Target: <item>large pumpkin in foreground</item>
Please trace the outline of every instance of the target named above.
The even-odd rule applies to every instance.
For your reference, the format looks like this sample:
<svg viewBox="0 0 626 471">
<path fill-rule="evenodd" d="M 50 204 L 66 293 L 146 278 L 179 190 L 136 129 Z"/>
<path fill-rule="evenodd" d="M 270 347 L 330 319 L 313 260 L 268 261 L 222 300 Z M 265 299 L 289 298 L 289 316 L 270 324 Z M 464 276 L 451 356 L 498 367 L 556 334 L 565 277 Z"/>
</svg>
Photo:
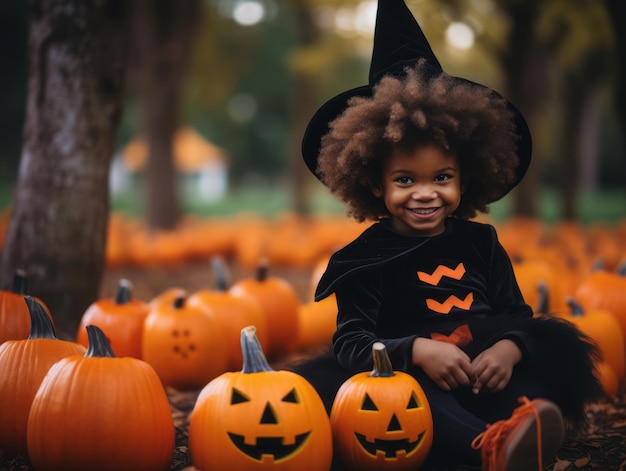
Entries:
<svg viewBox="0 0 626 471">
<path fill-rule="evenodd" d="M 212 380 L 200 393 L 189 420 L 189 449 L 194 467 L 202 471 L 215 470 L 229 470 L 246 471 L 267 469 L 323 471 L 330 469 L 332 458 L 332 440 L 329 420 L 321 399 L 311 384 L 295 372 L 274 370 L 269 366 L 256 336 L 254 327 L 250 326 L 242 329 L 241 338 L 244 362 L 242 372 L 227 372 Z"/>
<path fill-rule="evenodd" d="M 94 471 L 165 471 L 170 469 L 175 443 L 175 430 L 167 395 L 156 372 L 148 363 L 132 357 L 116 358 L 102 330 L 95 325 L 87 325 L 89 347 L 84 356 L 77 355 L 64 358 L 53 365 L 41 384 L 34 398 L 28 418 L 27 445 L 33 470 Z"/>
<path fill-rule="evenodd" d="M 361 471 L 401 470 L 417 470 L 429 454 L 433 438 L 433 426 L 431 410 L 422 388 L 413 377 L 405 373 L 393 370 L 384 344 L 377 342 L 373 346 L 374 368 L 372 372 L 358 373 L 344 382 L 338 391 L 333 404 L 330 417 L 334 443 L 334 447 L 346 469 L 353 469 Z"/>
</svg>

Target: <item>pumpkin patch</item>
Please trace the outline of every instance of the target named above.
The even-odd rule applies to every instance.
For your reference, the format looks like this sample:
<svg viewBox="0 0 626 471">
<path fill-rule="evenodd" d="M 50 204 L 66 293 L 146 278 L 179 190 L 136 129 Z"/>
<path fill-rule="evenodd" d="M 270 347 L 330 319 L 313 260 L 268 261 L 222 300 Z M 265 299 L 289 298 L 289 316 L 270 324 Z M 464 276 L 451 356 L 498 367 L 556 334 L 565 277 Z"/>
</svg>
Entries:
<svg viewBox="0 0 626 471">
<path fill-rule="evenodd" d="M 136 283 L 128 284 L 130 299 L 150 299 L 142 326 L 141 346 L 152 344 L 152 349 L 163 357 L 162 364 L 172 379 L 167 379 L 158 371 L 156 359 L 148 361 L 146 352 L 139 354 L 155 371 L 170 403 L 169 419 L 176 425 L 176 448 L 170 461 L 162 457 L 164 467 L 155 469 L 201 469 L 192 459 L 189 430 L 193 409 L 200 410 L 206 393 L 201 393 L 210 382 L 225 374 L 239 374 L 244 361 L 241 346 L 241 327 L 258 323 L 256 334 L 260 344 L 267 348 L 272 367 L 280 374 L 284 365 L 315 353 L 329 344 L 335 328 L 336 302 L 333 295 L 319 302 L 312 302 L 313 292 L 328 262 L 328 251 L 363 229 L 357 224 L 342 224 L 336 220 L 322 222 L 327 228 L 314 229 L 315 219 L 306 221 L 306 228 L 319 236 L 320 246 L 299 256 L 288 257 L 302 242 L 313 243 L 312 237 L 298 238 L 297 219 L 285 217 L 268 221 L 258 218 L 253 221 L 254 230 L 242 231 L 239 220 L 185 223 L 185 233 L 177 243 L 181 259 L 174 263 L 174 249 L 158 248 L 155 239 L 134 255 L 118 249 L 115 261 L 105 273 L 104 286 L 112 289 L 114 305 L 121 280 L 138 276 Z M 537 299 L 532 292 L 526 300 L 541 312 L 565 318 L 576 324 L 602 348 L 604 361 L 597 363 L 597 374 L 608 397 L 590 409 L 591 417 L 600 417 L 593 431 L 605 426 L 613 439 L 619 432 L 620 418 L 608 420 L 611 411 L 621 404 L 624 391 L 624 360 L 620 361 L 620 342 L 616 340 L 621 331 L 616 316 L 605 308 L 591 308 L 590 301 L 578 300 L 579 288 L 596 301 L 618 298 L 623 289 L 604 291 L 611 282 L 597 281 L 598 272 L 620 276 L 619 268 L 626 258 L 626 226 L 622 225 L 613 232 L 601 233 L 599 227 L 587 229 L 576 224 L 557 224 L 550 226 L 512 221 L 510 229 L 502 230 L 502 240 L 525 262 L 543 261 L 553 274 L 545 285 L 548 300 L 554 304 L 547 307 L 540 288 Z M 223 435 L 219 455 L 225 449 L 253 463 L 251 469 L 257 469 L 259 456 L 266 467 L 281 467 L 288 470 L 288 458 L 310 452 L 306 440 L 299 439 L 307 419 L 311 430 L 315 425 L 313 419 L 299 418 L 300 424 L 284 422 L 285 415 L 297 415 L 288 407 L 298 407 L 291 392 L 297 387 L 288 380 L 271 381 L 279 389 L 263 403 L 264 380 L 254 381 L 261 372 L 246 375 L 235 392 L 230 383 L 222 388 L 221 409 L 211 413 L 220 414 L 237 407 L 249 409 L 230 420 L 232 437 Z M 224 309 L 225 314 L 209 316 L 213 306 L 192 306 L 189 300 L 201 291 L 232 297 L 231 287 L 241 280 L 259 282 L 260 260 L 272 269 L 265 276 L 282 277 L 295 288 L 299 296 L 297 332 L 290 338 L 296 342 L 289 352 L 270 353 L 269 326 L 263 331 L 263 315 L 258 322 Z M 327 469 L 329 445 L 331 456 L 338 460 L 342 448 L 351 447 L 350 452 L 370 450 L 370 455 L 396 469 L 402 469 L 400 462 L 410 456 L 408 444 L 416 442 L 409 437 L 404 441 L 383 437 L 396 429 L 396 437 L 406 432 L 402 417 L 414 413 L 414 402 L 396 400 L 395 420 L 383 418 L 382 410 L 389 414 L 390 406 L 374 392 L 368 392 L 368 400 L 362 399 L 358 405 L 360 413 L 378 414 L 381 422 L 371 426 L 361 444 L 354 432 L 350 443 L 337 446 L 336 430 L 330 427 L 331 445 L 326 442 L 317 453 L 326 457 L 321 469 Z M 30 462 L 27 447 L 9 460 L 9 452 L 0 451 L 1 469 L 44 469 Z M 244 238 L 262 232 L 266 245 L 283 220 L 292 226 L 279 239 L 284 246 L 279 249 L 261 246 Z M 71 442 L 72 451 L 82 444 L 76 437 L 83 434 L 65 429 L 71 421 L 58 419 L 54 427 L 57 442 Z M 117 244 L 123 244 L 127 235 L 137 225 L 121 219 L 111 230 L 124 230 L 116 236 Z M 221 361 L 232 356 L 221 349 L 220 340 L 237 352 L 240 361 L 218 368 Z M 294 438 L 287 441 L 265 432 L 271 428 L 278 430 L 279 425 L 292 425 L 289 434 Z M 197 308 L 214 321 L 211 330 L 222 334 L 211 337 L 202 325 L 205 319 L 191 313 Z M 142 447 L 130 452 L 117 444 L 115 454 L 148 454 Z M 91 441 L 100 435 L 100 426 L 93 422 L 85 430 L 91 432 Z M 5 399 L 0 387 L 0 422 L 9 419 L 4 413 Z M 558 457 L 575 455 L 574 445 L 566 444 L 568 448 Z M 25 374 L 26 361 L 13 359 L 13 363 Z M 204 366 L 195 366 L 191 375 L 187 368 L 197 360 L 204 361 Z M 17 289 L 18 301 L 27 308 L 22 289 Z M 129 419 L 116 419 L 121 429 L 128 427 Z M 217 255 L 221 259 L 215 266 L 204 263 Z M 148 315 L 156 312 L 154 323 L 148 330 Z M 207 288 L 206 273 L 212 274 L 215 282 Z M 155 276 L 145 275 L 140 271 L 149 266 Z M 521 287 L 527 281 L 523 273 L 517 277 Z M 66 409 L 65 417 L 76 416 L 76 406 L 73 411 Z M 240 319 L 237 327 L 227 327 L 234 319 Z M 541 271 L 528 270 L 537 280 Z M 23 441 L 27 445 L 27 415 Z M 366 427 L 365 418 L 360 418 L 359 427 Z M 11 428 L 1 425 L 0 435 Z M 188 265 L 181 265 L 179 261 L 197 261 Z M 370 439 L 377 429 L 378 441 Z M 0 366 L 0 379 L 4 373 L 3 362 Z M 232 268 L 232 282 L 226 269 Z M 380 462 L 375 469 L 387 469 Z M 246 264 L 241 263 L 238 257 L 246 257 Z M 105 337 L 116 343 L 115 339 L 107 333 Z M 237 246 L 233 235 L 238 232 Z M 48 433 L 45 440 L 55 439 Z M 318 465 L 308 454 L 309 461 Z M 303 392 L 298 399 L 307 398 Z M 118 358 L 122 356 L 112 347 Z M 342 465 L 337 470 L 349 469 Z M 17 379 L 11 385 L 16 389 Z"/>
</svg>

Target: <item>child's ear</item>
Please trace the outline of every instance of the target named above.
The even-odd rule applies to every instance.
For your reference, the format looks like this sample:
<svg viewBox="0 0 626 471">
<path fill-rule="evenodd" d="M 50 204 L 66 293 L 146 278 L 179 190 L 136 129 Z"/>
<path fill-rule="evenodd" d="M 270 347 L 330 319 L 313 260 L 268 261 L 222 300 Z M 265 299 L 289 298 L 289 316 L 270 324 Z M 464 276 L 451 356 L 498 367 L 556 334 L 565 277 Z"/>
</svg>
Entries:
<svg viewBox="0 0 626 471">
<path fill-rule="evenodd" d="M 379 197 L 379 198 L 383 196 L 383 191 L 381 185 L 377 184 L 370 184 L 370 186 L 371 190 L 374 195 L 374 196 Z"/>
</svg>

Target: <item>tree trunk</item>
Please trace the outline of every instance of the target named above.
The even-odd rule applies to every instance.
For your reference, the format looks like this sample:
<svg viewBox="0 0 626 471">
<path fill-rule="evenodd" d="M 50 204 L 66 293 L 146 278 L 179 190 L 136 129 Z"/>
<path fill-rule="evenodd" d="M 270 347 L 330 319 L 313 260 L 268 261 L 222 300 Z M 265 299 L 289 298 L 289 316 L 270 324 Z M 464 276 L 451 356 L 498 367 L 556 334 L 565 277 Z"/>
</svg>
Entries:
<svg viewBox="0 0 626 471">
<path fill-rule="evenodd" d="M 583 111 L 589 99 L 589 91 L 580 77 L 574 74 L 568 74 L 562 79 L 563 107 L 564 122 L 561 142 L 562 154 L 561 152 L 560 179 L 559 184 L 562 197 L 562 219 L 573 221 L 577 219 L 577 201 L 580 179 L 580 173 L 582 158 L 582 135 Z"/>
<path fill-rule="evenodd" d="M 626 82 L 626 2 L 623 0 L 605 0 L 614 29 L 616 38 L 616 46 L 615 55 L 616 61 L 615 94 L 615 107 L 619 121 L 619 128 L 622 141 L 622 161 L 626 167 L 626 88 L 624 85 Z"/>
<path fill-rule="evenodd" d="M 294 194 L 294 211 L 299 214 L 308 215 L 311 211 L 309 195 L 311 176 L 302 158 L 301 143 L 307 125 L 315 110 L 317 83 L 316 74 L 303 68 L 294 70 L 294 81 L 295 85 L 292 94 L 292 103 L 294 119 L 294 128 L 292 134 L 292 150 L 289 154 L 291 158 L 291 182 Z M 319 33 L 313 22 L 310 6 L 306 2 L 296 1 L 293 6 L 297 20 L 299 35 L 299 47 L 305 50 L 311 47 L 318 39 Z"/>
<path fill-rule="evenodd" d="M 541 65 L 542 59 L 536 55 L 538 52 L 534 42 L 532 33 L 537 16 L 538 4 L 536 0 L 520 2 L 514 2 L 510 4 L 508 12 L 512 20 L 512 27 L 507 54 L 503 61 L 505 74 L 508 86 L 508 93 L 507 98 L 518 107 L 526 119 L 532 135 L 538 109 L 538 105 L 542 99 L 542 94 L 538 86 L 540 82 L 545 88 L 545 78 L 537 75 L 542 69 Z M 528 217 L 537 217 L 538 197 L 540 182 L 540 160 L 537 155 L 537 147 L 534 146 L 531 164 L 524 179 L 512 192 L 512 215 Z"/>
<path fill-rule="evenodd" d="M 149 156 L 145 172 L 145 207 L 147 221 L 150 227 L 157 229 L 172 229 L 179 222 L 182 212 L 172 146 L 174 136 L 180 124 L 179 111 L 180 91 L 189 60 L 200 12 L 200 2 L 196 0 L 147 0 L 134 2 L 132 52 L 130 60 L 131 84 L 139 99 L 141 131 L 147 143 Z"/>
<path fill-rule="evenodd" d="M 122 106 L 127 14 L 124 0 L 104 0 L 100 2 L 85 2 L 81 0 L 32 0 L 29 4 L 29 74 L 26 118 L 23 137 L 23 148 L 9 226 L 0 263 L 0 288 L 9 289 L 16 269 L 24 269 L 28 277 L 28 293 L 40 298 L 49 306 L 59 330 L 73 336 L 84 311 L 98 296 L 103 272 L 109 207 L 108 178 Z"/>
</svg>

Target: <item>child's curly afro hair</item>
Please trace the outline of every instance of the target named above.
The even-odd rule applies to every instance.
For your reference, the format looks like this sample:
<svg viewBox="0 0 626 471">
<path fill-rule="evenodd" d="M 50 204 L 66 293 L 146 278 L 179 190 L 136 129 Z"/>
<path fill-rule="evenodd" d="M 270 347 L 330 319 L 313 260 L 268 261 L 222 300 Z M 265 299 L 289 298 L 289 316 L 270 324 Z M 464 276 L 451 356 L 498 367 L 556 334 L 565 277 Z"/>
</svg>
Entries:
<svg viewBox="0 0 626 471">
<path fill-rule="evenodd" d="M 330 131 L 323 137 L 318 160 L 318 171 L 321 179 L 334 195 L 347 204 L 349 214 L 359 221 L 380 219 L 389 216 L 382 199 L 375 196 L 370 188 L 380 184 L 383 160 L 397 149 L 406 151 L 425 144 L 435 144 L 458 156 L 464 190 L 460 205 L 453 215 L 460 218 L 472 218 L 479 212 L 488 212 L 487 205 L 503 194 L 503 190 L 515 180 L 515 169 L 518 165 L 517 144 L 519 137 L 516 133 L 513 116 L 505 100 L 484 87 L 442 73 L 429 79 L 424 61 L 420 61 L 416 66 L 407 69 L 402 77 L 386 76 L 374 87 L 373 97 L 354 97 L 349 102 L 348 108 L 330 124 Z"/>
</svg>

